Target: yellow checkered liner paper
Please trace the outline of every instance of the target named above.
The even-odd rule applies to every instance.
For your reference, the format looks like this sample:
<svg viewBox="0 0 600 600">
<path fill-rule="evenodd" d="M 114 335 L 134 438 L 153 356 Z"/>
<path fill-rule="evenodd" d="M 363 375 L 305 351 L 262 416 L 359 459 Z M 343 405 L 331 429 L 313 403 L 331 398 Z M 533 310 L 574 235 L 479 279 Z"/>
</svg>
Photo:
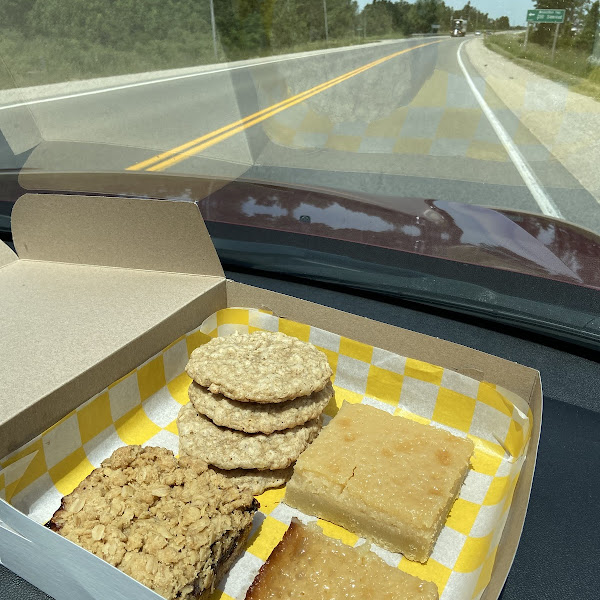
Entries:
<svg viewBox="0 0 600 600">
<path fill-rule="evenodd" d="M 0 462 L 0 496 L 39 523 L 46 522 L 58 507 L 62 496 L 69 493 L 116 448 L 128 444 L 160 445 L 178 453 L 176 417 L 181 406 L 188 402 L 187 390 L 191 379 L 183 371 L 191 351 L 213 337 L 259 330 L 280 331 L 312 343 L 326 353 L 334 373 L 335 398 L 325 410 L 325 422 L 334 415 L 343 402 L 363 402 L 422 423 L 431 423 L 474 441 L 475 451 L 472 467 L 429 561 L 422 565 L 372 545 L 372 549 L 390 565 L 436 583 L 442 600 L 479 598 L 488 581 L 529 439 L 532 417 L 527 404 L 510 392 L 421 361 L 404 357 L 328 332 L 253 309 L 229 308 L 212 315 L 198 328 L 175 341 L 164 350 L 84 404 L 35 439 Z M 256 573 L 285 532 L 292 516 L 315 521 L 282 503 L 283 487 L 259 495 L 260 507 L 246 551 L 214 594 L 214 599 L 242 598 Z M 325 533 L 350 545 L 365 543 L 354 534 L 321 519 L 317 520 Z"/>
</svg>

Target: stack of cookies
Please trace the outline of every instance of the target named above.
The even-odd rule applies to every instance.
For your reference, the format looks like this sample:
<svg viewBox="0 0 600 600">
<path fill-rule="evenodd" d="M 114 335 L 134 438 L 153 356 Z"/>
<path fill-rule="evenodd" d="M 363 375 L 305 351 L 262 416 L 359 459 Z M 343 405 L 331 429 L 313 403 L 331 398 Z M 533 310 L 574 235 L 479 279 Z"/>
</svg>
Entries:
<svg viewBox="0 0 600 600">
<path fill-rule="evenodd" d="M 319 433 L 322 425 L 321 413 L 335 394 L 330 379 L 332 372 L 325 355 L 312 345 L 281 333 L 257 332 L 250 334 L 217 337 L 193 351 L 186 369 L 192 380 L 189 390 L 190 402 L 181 409 L 178 418 L 180 455 L 200 458 L 226 476 L 233 479 L 238 488 L 250 490 L 255 495 L 286 482 L 291 476 L 293 463 Z"/>
</svg>

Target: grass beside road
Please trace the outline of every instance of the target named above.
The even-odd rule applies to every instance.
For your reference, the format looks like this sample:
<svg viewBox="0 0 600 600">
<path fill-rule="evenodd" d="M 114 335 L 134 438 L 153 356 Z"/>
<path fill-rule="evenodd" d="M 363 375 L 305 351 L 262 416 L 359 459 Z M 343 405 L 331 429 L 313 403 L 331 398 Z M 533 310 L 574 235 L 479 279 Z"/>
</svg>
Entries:
<svg viewBox="0 0 600 600">
<path fill-rule="evenodd" d="M 212 43 L 208 40 L 198 40 L 190 45 L 176 40 L 134 44 L 126 51 L 120 50 L 83 40 L 73 39 L 55 39 L 38 36 L 28 37 L 16 31 L 4 30 L 0 32 L 0 90 L 74 80 L 180 67 L 209 62 L 212 56 Z"/>
<path fill-rule="evenodd" d="M 524 34 L 520 35 L 502 35 L 486 36 L 484 43 L 490 49 L 512 60 L 516 63 L 544 77 L 566 85 L 573 91 L 586 95 L 600 101 L 600 66 L 593 67 L 587 60 L 588 56 L 585 52 L 572 48 L 557 47 L 554 63 L 551 56 L 551 48 L 528 41 L 527 50 L 524 50 Z"/>
<path fill-rule="evenodd" d="M 157 40 L 152 43 L 134 44 L 127 50 L 119 50 L 85 40 L 38 37 L 27 37 L 19 32 L 0 28 L 0 89 L 9 89 L 53 83 L 184 67 L 216 63 L 211 36 L 192 36 L 188 39 Z M 356 36 L 325 41 L 315 41 L 293 46 L 277 48 L 268 53 L 238 51 L 226 56 L 223 48 L 219 50 L 219 62 L 253 58 L 264 56 L 323 49 L 362 44 L 377 41 L 383 37 L 360 37 Z M 385 39 L 402 39 L 401 35 L 389 35 Z"/>
</svg>

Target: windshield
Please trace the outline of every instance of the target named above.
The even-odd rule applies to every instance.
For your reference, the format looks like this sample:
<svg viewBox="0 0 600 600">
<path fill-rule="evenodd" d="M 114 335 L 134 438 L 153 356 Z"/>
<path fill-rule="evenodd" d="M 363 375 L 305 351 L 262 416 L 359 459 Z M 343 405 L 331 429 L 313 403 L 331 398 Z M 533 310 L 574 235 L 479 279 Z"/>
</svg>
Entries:
<svg viewBox="0 0 600 600">
<path fill-rule="evenodd" d="M 600 258 L 600 46 L 599 3 L 586 0 L 478 0 L 461 5 L 439 0 L 110 0 L 0 0 L 0 165 L 6 183 L 18 177 L 19 190 L 28 189 L 164 196 L 156 176 L 212 179 L 211 192 L 228 182 L 250 181 L 279 187 L 233 200 L 233 191 L 208 199 L 186 182 L 171 197 L 200 201 L 205 219 L 254 227 L 363 243 L 366 258 L 381 247 L 548 277 L 597 289 Z M 9 190 L 0 204 L 6 230 L 15 194 Z M 141 189 L 117 183 L 134 174 L 150 182 Z M 286 202 L 285 189 L 305 191 L 305 195 Z M 62 174 L 58 179 L 34 179 L 33 174 Z M 75 173 L 109 177 L 84 180 Z"/>
</svg>

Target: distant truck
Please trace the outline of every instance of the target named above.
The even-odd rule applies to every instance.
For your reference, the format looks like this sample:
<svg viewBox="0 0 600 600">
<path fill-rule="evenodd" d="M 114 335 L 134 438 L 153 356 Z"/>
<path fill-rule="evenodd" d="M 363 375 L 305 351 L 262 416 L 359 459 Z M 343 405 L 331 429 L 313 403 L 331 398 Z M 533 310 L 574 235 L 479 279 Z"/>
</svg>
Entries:
<svg viewBox="0 0 600 600">
<path fill-rule="evenodd" d="M 452 19 L 451 34 L 452 37 L 464 37 L 466 33 L 467 29 L 467 20 L 458 18 L 458 19 Z"/>
</svg>

